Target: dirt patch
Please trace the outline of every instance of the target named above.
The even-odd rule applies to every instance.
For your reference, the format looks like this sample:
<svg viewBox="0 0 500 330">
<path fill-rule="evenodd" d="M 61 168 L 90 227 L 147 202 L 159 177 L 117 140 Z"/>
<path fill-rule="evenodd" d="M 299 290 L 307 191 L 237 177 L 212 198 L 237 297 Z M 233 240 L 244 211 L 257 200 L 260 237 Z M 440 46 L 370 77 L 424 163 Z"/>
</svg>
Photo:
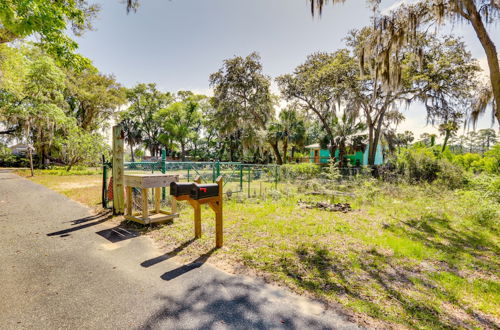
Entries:
<svg viewBox="0 0 500 330">
<path fill-rule="evenodd" d="M 60 190 L 64 190 L 77 189 L 95 187 L 100 185 L 102 183 L 99 181 L 90 181 L 88 182 L 64 182 L 56 186 L 56 189 Z"/>
<path fill-rule="evenodd" d="M 351 205 L 348 203 L 337 203 L 333 204 L 326 202 L 307 202 L 299 200 L 298 204 L 301 208 L 312 209 L 320 209 L 332 212 L 341 212 L 346 213 L 350 211 L 352 211 Z"/>
</svg>

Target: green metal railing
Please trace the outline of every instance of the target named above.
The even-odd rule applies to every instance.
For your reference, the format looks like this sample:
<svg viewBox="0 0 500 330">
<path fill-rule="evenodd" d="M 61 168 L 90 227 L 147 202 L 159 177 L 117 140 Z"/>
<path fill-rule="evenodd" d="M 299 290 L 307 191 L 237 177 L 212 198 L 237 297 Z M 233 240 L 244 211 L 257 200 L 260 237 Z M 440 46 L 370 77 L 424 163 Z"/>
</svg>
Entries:
<svg viewBox="0 0 500 330">
<path fill-rule="evenodd" d="M 160 161 L 154 162 L 125 162 L 124 167 L 126 172 L 147 173 L 152 173 L 159 172 L 165 174 L 169 173 L 179 175 L 180 181 L 193 181 L 195 177 L 199 176 L 203 182 L 215 182 L 218 176 L 222 176 L 224 180 L 224 187 L 226 192 L 235 193 L 247 192 L 249 197 L 253 188 L 254 194 L 257 189 L 276 189 L 279 179 L 279 165 L 246 164 L 238 162 L 222 162 L 218 161 L 206 162 L 167 162 L 164 152 Z M 165 189 L 163 189 L 162 198 L 166 197 Z"/>
</svg>

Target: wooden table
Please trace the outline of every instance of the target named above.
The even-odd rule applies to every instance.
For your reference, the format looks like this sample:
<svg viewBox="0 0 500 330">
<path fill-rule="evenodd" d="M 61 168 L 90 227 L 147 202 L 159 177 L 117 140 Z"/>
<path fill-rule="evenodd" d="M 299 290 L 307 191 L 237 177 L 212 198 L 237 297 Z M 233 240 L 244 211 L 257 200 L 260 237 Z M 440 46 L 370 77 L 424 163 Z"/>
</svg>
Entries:
<svg viewBox="0 0 500 330">
<path fill-rule="evenodd" d="M 179 216 L 177 212 L 177 201 L 173 197 L 171 207 L 171 212 L 165 211 L 161 209 L 161 192 L 163 187 L 169 187 L 171 182 L 178 182 L 178 175 L 156 174 L 128 174 L 124 176 L 124 184 L 126 192 L 126 200 L 125 219 L 137 222 L 143 224 L 149 224 L 169 220 Z M 133 212 L 133 189 L 134 187 L 142 189 L 141 190 L 142 212 Z M 148 205 L 148 188 L 152 188 L 154 192 L 154 209 L 150 211 Z"/>
</svg>

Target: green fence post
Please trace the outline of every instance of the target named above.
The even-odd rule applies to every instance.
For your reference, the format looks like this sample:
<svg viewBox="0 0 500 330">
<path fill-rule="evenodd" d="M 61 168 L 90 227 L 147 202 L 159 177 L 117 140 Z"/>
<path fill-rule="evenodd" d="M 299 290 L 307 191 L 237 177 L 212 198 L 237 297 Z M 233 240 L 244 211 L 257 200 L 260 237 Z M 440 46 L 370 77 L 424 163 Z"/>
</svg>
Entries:
<svg viewBox="0 0 500 330">
<path fill-rule="evenodd" d="M 189 183 L 190 179 L 190 167 L 188 163 L 187 165 L 187 180 Z"/>
<path fill-rule="evenodd" d="M 252 167 L 248 166 L 248 198 L 250 198 L 250 193 L 251 177 L 251 168 Z"/>
<path fill-rule="evenodd" d="M 161 170 L 162 174 L 165 174 L 166 172 L 166 149 L 162 149 L 161 154 Z M 165 200 L 166 198 L 166 190 L 164 186 L 162 189 L 162 200 Z"/>
<path fill-rule="evenodd" d="M 212 181 L 215 182 L 216 178 L 216 170 L 217 164 L 216 166 L 217 161 L 214 161 L 212 164 Z"/>
<path fill-rule="evenodd" d="M 243 165 L 239 164 L 240 170 L 240 191 L 243 192 Z"/>
<path fill-rule="evenodd" d="M 219 176 L 220 176 L 220 163 L 217 159 L 216 164 L 216 174 L 213 181 L 214 183 Z"/>
</svg>

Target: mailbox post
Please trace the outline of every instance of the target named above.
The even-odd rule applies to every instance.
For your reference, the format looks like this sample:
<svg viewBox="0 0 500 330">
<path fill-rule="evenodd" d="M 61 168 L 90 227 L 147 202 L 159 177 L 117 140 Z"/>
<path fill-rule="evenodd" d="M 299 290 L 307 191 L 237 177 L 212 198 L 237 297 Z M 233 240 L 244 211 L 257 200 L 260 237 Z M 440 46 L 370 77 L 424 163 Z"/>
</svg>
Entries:
<svg viewBox="0 0 500 330">
<path fill-rule="evenodd" d="M 216 247 L 219 248 L 223 246 L 223 179 L 220 175 L 216 180 L 216 184 L 201 184 L 201 179 L 198 175 L 194 183 L 180 183 L 172 182 L 170 192 L 174 199 L 178 201 L 188 201 L 194 209 L 194 229 L 196 238 L 200 238 L 202 234 L 201 221 L 201 205 L 208 204 L 215 214 L 216 230 Z"/>
</svg>

